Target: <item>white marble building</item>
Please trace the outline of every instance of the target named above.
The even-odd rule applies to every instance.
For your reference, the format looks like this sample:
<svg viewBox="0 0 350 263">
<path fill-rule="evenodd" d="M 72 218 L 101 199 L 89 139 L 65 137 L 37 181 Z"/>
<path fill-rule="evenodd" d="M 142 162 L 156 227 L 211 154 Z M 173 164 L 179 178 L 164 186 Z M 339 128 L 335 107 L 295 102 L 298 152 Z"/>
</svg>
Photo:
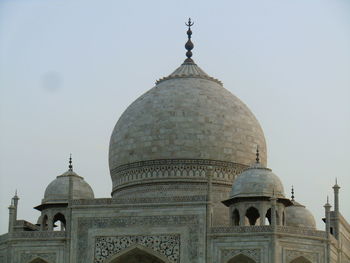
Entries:
<svg viewBox="0 0 350 263">
<path fill-rule="evenodd" d="M 33 223 L 17 219 L 18 196 L 13 197 L 9 210 L 9 231 L 0 237 L 0 263 L 209 263 L 350 263 L 350 226 L 339 211 L 339 185 L 334 186 L 334 210 L 328 202 L 325 206 L 325 228 L 317 231 L 314 217 L 305 207 L 292 198 L 286 196 L 282 181 L 267 167 L 267 151 L 263 132 L 257 120 L 245 104 L 223 87 L 221 82 L 205 73 L 192 59 L 191 24 L 189 20 L 186 61 L 171 74 L 157 81 L 155 86 L 132 103 L 121 116 L 115 127 L 110 140 L 109 157 L 110 172 L 113 184 L 111 198 L 94 198 L 93 190 L 83 178 L 74 172 L 71 160 L 68 171 L 58 176 L 46 188 L 41 204 L 35 207 L 41 214 L 37 222 Z"/>
</svg>

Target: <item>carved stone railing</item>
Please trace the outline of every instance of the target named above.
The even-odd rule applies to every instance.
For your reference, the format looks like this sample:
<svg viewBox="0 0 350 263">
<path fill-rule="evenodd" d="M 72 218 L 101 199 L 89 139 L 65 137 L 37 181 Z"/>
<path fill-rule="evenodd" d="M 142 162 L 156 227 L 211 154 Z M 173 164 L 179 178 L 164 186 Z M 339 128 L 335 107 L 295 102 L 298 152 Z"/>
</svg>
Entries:
<svg viewBox="0 0 350 263">
<path fill-rule="evenodd" d="M 314 230 L 316 229 L 298 227 L 282 226 L 277 226 L 275 230 L 272 226 L 268 225 L 266 226 L 233 226 L 219 227 L 215 227 L 211 228 L 210 233 L 213 234 L 221 234 L 242 233 L 246 233 L 267 232 L 271 232 L 276 231 L 276 233 L 281 234 L 291 234 L 303 236 L 315 237 L 322 238 L 326 238 L 326 235 L 324 231 Z"/>
<path fill-rule="evenodd" d="M 326 238 L 326 234 L 325 231 L 322 231 L 309 228 L 285 226 L 277 226 L 277 232 L 280 233 L 296 234 L 297 235 L 308 236 L 317 237 Z"/>
<path fill-rule="evenodd" d="M 16 239 L 20 238 L 29 239 L 27 238 L 34 239 L 45 239 L 60 238 L 58 239 L 65 238 L 66 236 L 66 232 L 64 231 L 22 231 L 18 232 L 15 232 L 7 234 L 9 235 L 8 238 L 11 239 L 15 238 Z"/>
<path fill-rule="evenodd" d="M 122 204 L 135 204 L 158 203 L 163 203 L 186 202 L 203 202 L 207 201 L 207 196 L 205 195 L 195 195 L 193 196 L 181 196 L 165 197 L 133 198 L 119 198 L 113 199 L 109 198 L 93 199 L 86 199 L 74 200 L 72 201 L 72 205 L 87 205 L 85 206 L 91 205 L 91 206 L 95 205 L 99 205 Z"/>
<path fill-rule="evenodd" d="M 10 235 L 6 234 L 2 234 L 4 235 L 0 235 L 0 243 L 4 242 L 4 241 L 8 240 L 8 236 Z"/>
<path fill-rule="evenodd" d="M 273 230 L 274 229 L 270 226 L 228 226 L 225 226 L 221 227 L 213 227 L 210 232 L 211 234 L 230 233 L 243 233 L 262 232 L 272 232 Z"/>
</svg>

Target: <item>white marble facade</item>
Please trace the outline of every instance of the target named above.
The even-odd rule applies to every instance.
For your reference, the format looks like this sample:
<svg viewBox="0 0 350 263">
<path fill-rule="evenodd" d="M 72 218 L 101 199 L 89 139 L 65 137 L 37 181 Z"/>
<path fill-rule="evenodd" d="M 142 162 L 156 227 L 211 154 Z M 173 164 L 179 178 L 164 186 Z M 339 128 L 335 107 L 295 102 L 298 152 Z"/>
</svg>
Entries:
<svg viewBox="0 0 350 263">
<path fill-rule="evenodd" d="M 267 158 L 264 134 L 257 120 L 245 104 L 223 87 L 220 81 L 211 77 L 196 65 L 187 52 L 188 57 L 183 64 L 170 75 L 157 81 L 156 86 L 141 96 L 126 109 L 115 126 L 110 140 L 109 157 L 110 170 L 113 186 L 111 198 L 94 198 L 93 190 L 83 178 L 75 173 L 70 163 L 68 171 L 59 176 L 47 187 L 41 204 L 36 207 L 42 214 L 35 223 L 17 219 L 18 197 L 14 197 L 9 208 L 9 233 L 0 236 L 0 263 L 9 263 L 160 263 L 340 263 L 350 262 L 350 227 L 339 211 L 339 186 L 334 186 L 335 202 L 333 211 L 329 204 L 325 205 L 325 229 L 316 230 L 314 217 L 303 205 L 287 197 L 280 179 L 267 168 Z M 190 40 L 186 45 L 188 52 L 192 49 Z"/>
</svg>

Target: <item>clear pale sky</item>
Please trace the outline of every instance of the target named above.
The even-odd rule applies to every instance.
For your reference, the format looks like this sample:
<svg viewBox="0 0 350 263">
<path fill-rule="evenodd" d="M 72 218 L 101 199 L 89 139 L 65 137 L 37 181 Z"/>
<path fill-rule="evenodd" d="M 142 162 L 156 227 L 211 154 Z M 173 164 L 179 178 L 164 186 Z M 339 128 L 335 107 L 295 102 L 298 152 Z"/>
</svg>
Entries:
<svg viewBox="0 0 350 263">
<path fill-rule="evenodd" d="M 268 164 L 284 183 L 286 195 L 290 196 L 291 185 L 295 186 L 296 199 L 308 207 L 316 217 L 319 228 L 324 229 L 321 220 L 327 195 L 333 200 L 332 187 L 337 176 L 341 188 L 340 197 L 341 212 L 350 222 L 350 1 L 303 0 L 167 1 L 134 1 L 2 0 L 0 4 L 0 233 L 7 232 L 8 206 L 16 188 L 20 196 L 18 217 L 35 223 L 40 213 L 32 208 L 40 203 L 47 185 L 59 175 L 67 170 L 69 153 L 73 154 L 74 170 L 92 186 L 96 197 L 110 197 L 111 183 L 108 166 L 108 147 L 110 135 L 117 120 L 129 104 L 154 85 L 156 80 L 169 74 L 185 59 L 186 28 L 184 23 L 190 16 L 195 22 L 193 29 L 194 61 L 209 74 L 221 80 L 225 87 L 246 103 L 260 121 L 265 133 L 268 149 Z"/>
</svg>

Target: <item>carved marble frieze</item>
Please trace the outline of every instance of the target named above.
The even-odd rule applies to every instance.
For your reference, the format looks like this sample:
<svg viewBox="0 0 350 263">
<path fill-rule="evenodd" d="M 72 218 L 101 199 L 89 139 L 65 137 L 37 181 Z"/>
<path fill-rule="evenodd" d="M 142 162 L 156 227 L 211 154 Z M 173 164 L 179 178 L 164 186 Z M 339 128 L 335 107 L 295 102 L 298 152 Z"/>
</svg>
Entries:
<svg viewBox="0 0 350 263">
<path fill-rule="evenodd" d="M 249 248 L 245 249 L 225 249 L 221 250 L 222 260 L 223 263 L 225 263 L 235 256 L 242 254 L 249 257 L 249 258 L 253 259 L 256 263 L 260 263 L 261 261 L 261 249 L 251 248 L 252 249 Z"/>
<path fill-rule="evenodd" d="M 157 253 L 162 255 L 169 259 L 170 262 L 176 263 L 180 262 L 180 234 L 166 234 L 162 235 L 141 235 L 107 236 L 95 237 L 95 244 L 94 263 L 104 263 L 106 259 L 121 252 L 126 249 L 133 246 L 138 245 L 151 249 Z"/>
</svg>

